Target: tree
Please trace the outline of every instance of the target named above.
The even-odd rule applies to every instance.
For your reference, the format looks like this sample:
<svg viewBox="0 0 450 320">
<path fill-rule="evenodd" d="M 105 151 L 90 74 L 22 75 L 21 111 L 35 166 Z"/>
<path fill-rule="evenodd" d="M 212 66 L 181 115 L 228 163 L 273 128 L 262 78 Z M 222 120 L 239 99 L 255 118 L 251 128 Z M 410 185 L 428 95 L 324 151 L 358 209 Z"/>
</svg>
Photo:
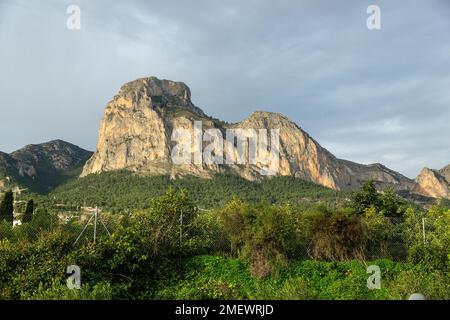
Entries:
<svg viewBox="0 0 450 320">
<path fill-rule="evenodd" d="M 382 195 L 380 195 L 380 208 L 383 215 L 390 217 L 398 217 L 404 215 L 404 201 L 400 198 L 397 195 L 394 191 L 392 187 L 387 187 L 384 191 Z"/>
<path fill-rule="evenodd" d="M 155 256 L 163 253 L 168 255 L 175 254 L 186 251 L 192 237 L 196 231 L 193 227 L 193 222 L 198 214 L 198 210 L 194 204 L 189 198 L 185 190 L 176 191 L 170 188 L 163 196 L 153 199 L 148 209 L 135 213 L 133 228 L 137 228 L 136 234 L 146 241 L 147 244 L 152 246 L 152 249 Z"/>
<path fill-rule="evenodd" d="M 374 181 L 369 180 L 361 187 L 360 191 L 354 193 L 352 197 L 352 206 L 355 210 L 357 214 L 363 214 L 366 209 L 372 207 L 372 206 L 379 210 L 381 201 L 378 193 L 373 182 Z"/>
<path fill-rule="evenodd" d="M 1 220 L 5 220 L 8 222 L 13 223 L 14 217 L 13 213 L 14 209 L 13 205 L 14 203 L 13 194 L 12 190 L 10 190 L 4 193 L 3 199 L 0 205 L 0 222 Z"/>
<path fill-rule="evenodd" d="M 34 202 L 33 199 L 30 199 L 27 203 L 26 209 L 23 217 L 22 222 L 31 222 L 33 217 L 34 206 Z"/>
<path fill-rule="evenodd" d="M 380 258 L 378 257 L 386 258 L 390 258 L 389 245 L 389 241 L 394 234 L 393 229 L 393 225 L 388 217 L 386 217 L 382 211 L 378 211 L 375 207 L 371 207 L 366 209 L 362 217 L 364 223 L 367 229 L 368 237 L 368 242 L 366 250 L 369 258 Z"/>
</svg>

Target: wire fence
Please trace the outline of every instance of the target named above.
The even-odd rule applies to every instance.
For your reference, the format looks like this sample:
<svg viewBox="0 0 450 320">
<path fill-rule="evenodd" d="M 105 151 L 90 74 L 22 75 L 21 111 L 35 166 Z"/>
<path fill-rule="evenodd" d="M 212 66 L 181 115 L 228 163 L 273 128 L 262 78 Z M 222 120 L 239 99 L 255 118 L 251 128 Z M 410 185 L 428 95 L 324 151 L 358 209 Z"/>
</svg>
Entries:
<svg viewBox="0 0 450 320">
<path fill-rule="evenodd" d="M 342 256 L 364 260 L 387 259 L 400 262 L 408 259 L 409 249 L 415 245 L 421 245 L 442 244 L 442 234 L 449 234 L 450 222 L 450 216 L 417 216 L 411 217 L 383 217 L 382 221 L 376 221 L 368 220 L 363 222 L 367 225 L 367 233 L 365 241 L 358 248 L 353 248 Z M 60 225 L 71 226 L 65 229 L 70 231 L 74 245 L 81 245 L 88 242 L 95 242 L 104 237 L 109 237 L 119 224 L 116 214 L 104 214 L 100 208 L 76 206 L 71 207 L 59 205 L 51 209 L 57 221 L 52 221 L 53 225 Z M 296 248 L 294 256 L 298 259 L 322 259 L 315 251 L 313 240 L 309 239 L 300 243 Z M 22 213 L 15 213 L 14 228 L 21 224 Z M 216 211 L 198 207 L 199 214 L 210 213 Z M 4 228 L 0 228 L 0 240 L 7 235 Z M 180 231 L 180 243 L 188 238 Z M 179 220 L 180 228 L 183 231 L 183 216 L 181 215 Z M 227 239 L 215 239 L 224 244 Z M 41 231 L 37 227 L 36 232 Z"/>
</svg>

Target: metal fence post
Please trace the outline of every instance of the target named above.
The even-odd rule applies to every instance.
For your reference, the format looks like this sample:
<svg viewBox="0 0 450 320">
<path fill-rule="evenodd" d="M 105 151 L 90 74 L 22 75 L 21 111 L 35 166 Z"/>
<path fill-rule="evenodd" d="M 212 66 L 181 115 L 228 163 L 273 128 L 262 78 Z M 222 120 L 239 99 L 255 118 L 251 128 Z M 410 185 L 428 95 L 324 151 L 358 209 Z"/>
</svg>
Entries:
<svg viewBox="0 0 450 320">
<path fill-rule="evenodd" d="M 426 245 L 426 238 L 425 223 L 425 218 L 422 218 L 422 226 L 423 240 L 423 244 Z"/>
</svg>

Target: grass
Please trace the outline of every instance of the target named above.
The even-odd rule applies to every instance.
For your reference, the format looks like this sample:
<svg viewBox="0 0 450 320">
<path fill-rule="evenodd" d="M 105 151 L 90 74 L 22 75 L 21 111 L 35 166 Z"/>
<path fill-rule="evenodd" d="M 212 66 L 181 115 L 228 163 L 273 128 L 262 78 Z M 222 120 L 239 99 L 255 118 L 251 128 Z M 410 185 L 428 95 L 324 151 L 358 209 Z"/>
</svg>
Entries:
<svg viewBox="0 0 450 320">
<path fill-rule="evenodd" d="M 194 257 L 185 262 L 185 268 L 187 272 L 161 284 L 156 290 L 153 298 L 161 299 L 276 299 L 303 300 L 307 299 L 322 300 L 371 300 L 406 299 L 416 291 L 424 292 L 429 299 L 450 299 L 450 287 L 444 282 L 450 280 L 446 273 L 430 273 L 424 270 L 417 269 L 414 265 L 407 263 L 399 263 L 386 260 L 373 261 L 368 264 L 379 265 L 382 272 L 381 279 L 381 289 L 368 290 L 367 285 L 367 278 L 371 275 L 366 272 L 366 266 L 355 260 L 346 262 L 326 262 L 309 260 L 293 262 L 279 270 L 275 275 L 262 279 L 257 279 L 251 276 L 248 264 L 237 259 L 208 255 Z"/>
</svg>

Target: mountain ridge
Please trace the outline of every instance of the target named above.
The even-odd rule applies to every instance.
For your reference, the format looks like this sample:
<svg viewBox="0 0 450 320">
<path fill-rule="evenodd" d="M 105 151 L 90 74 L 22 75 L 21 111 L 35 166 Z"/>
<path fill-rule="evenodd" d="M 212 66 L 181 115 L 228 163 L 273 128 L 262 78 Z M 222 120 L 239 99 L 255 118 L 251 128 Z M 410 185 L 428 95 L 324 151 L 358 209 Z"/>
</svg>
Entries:
<svg viewBox="0 0 450 320">
<path fill-rule="evenodd" d="M 19 193 L 22 188 L 27 188 L 31 191 L 35 191 L 44 192 L 49 191 L 70 177 L 78 174 L 77 169 L 80 170 L 92 153 L 72 144 L 59 139 L 37 144 L 30 144 L 8 154 L 0 151 L 0 191 L 8 188 L 12 188 Z"/>
<path fill-rule="evenodd" d="M 234 164 L 229 165 L 215 164 L 191 164 L 175 165 L 169 155 L 173 146 L 171 139 L 174 130 L 182 128 L 193 131 L 193 120 L 202 121 L 203 131 L 216 128 L 223 132 L 227 129 L 280 129 L 280 154 L 278 175 L 298 177 L 334 189 L 358 189 L 364 181 L 373 180 L 379 189 L 390 186 L 399 191 L 425 195 L 429 194 L 417 181 L 408 178 L 380 164 L 363 165 L 347 160 L 339 159 L 323 147 L 298 125 L 285 116 L 276 112 L 255 111 L 242 121 L 229 124 L 209 116 L 191 102 L 191 92 L 185 83 L 168 80 L 160 80 L 154 77 L 136 79 L 125 84 L 107 105 L 100 126 L 96 151 L 83 168 L 82 177 L 90 174 L 124 169 L 141 174 L 157 175 L 166 174 L 175 178 L 184 175 L 192 175 L 207 178 L 217 173 L 233 173 L 250 180 L 257 180 L 263 178 L 259 173 L 263 167 L 259 164 Z M 228 155 L 236 161 L 235 151 L 231 150 Z M 184 143 L 191 143 L 191 137 L 185 137 Z M 199 151 L 194 148 L 191 153 Z"/>
<path fill-rule="evenodd" d="M 284 115 L 276 112 L 257 110 L 241 121 L 230 123 L 211 117 L 192 103 L 190 90 L 186 83 L 149 77 L 139 79 L 125 83 L 107 105 L 99 129 L 99 136 L 95 152 L 91 152 L 59 139 L 40 144 L 31 144 L 8 154 L 0 151 L 0 192 L 8 188 L 28 187 L 32 191 L 48 192 L 69 178 L 79 176 L 83 177 L 93 173 L 124 170 L 142 175 L 167 175 L 173 178 L 188 176 L 210 178 L 218 174 L 233 174 L 249 180 L 259 180 L 267 178 L 260 172 L 266 166 L 258 162 L 251 164 L 237 164 L 236 147 L 224 150 L 224 157 L 229 156 L 233 160 L 232 164 L 190 164 L 175 165 L 171 158 L 171 150 L 174 144 L 171 138 L 175 129 L 183 129 L 192 130 L 194 121 L 201 121 L 203 133 L 208 129 L 217 129 L 223 133 L 228 129 L 263 130 L 278 129 L 280 139 L 279 166 L 278 175 L 294 177 L 336 190 L 356 190 L 367 180 L 372 180 L 380 191 L 389 186 L 399 193 L 450 199 L 450 165 L 438 170 L 425 168 L 415 179 L 411 179 L 379 163 L 369 164 L 362 164 L 338 158 L 320 144 L 297 124 Z M 188 137 L 181 137 L 182 142 L 190 141 Z M 201 147 L 205 147 L 204 141 Z"/>
</svg>

